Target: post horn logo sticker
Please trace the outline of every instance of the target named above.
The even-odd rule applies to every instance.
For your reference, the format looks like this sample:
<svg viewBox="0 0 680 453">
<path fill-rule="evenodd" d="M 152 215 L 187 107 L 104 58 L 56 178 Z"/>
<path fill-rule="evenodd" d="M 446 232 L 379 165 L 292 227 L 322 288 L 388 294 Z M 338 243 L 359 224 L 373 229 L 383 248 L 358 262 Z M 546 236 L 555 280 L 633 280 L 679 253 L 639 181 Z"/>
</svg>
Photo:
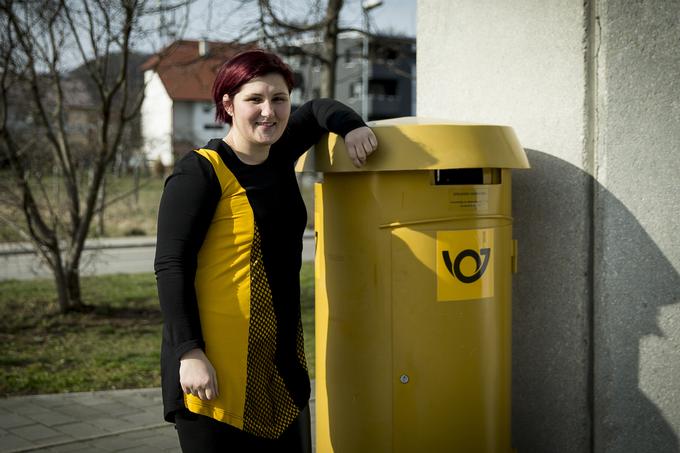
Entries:
<svg viewBox="0 0 680 453">
<path fill-rule="evenodd" d="M 446 267 L 451 275 L 455 276 L 460 281 L 468 284 L 473 283 L 481 278 L 485 271 L 488 265 L 491 251 L 490 248 L 481 248 L 479 254 L 474 250 L 470 249 L 466 249 L 460 252 L 452 263 L 449 252 L 448 250 L 443 251 L 442 254 Z M 469 275 L 464 274 L 461 269 L 461 263 L 465 257 L 470 257 L 474 259 L 476 264 L 475 271 L 473 274 Z M 483 262 L 481 259 L 480 254 L 484 257 Z"/>
<path fill-rule="evenodd" d="M 436 235 L 436 252 L 437 300 L 442 302 L 449 301 L 456 301 L 475 300 L 494 297 L 494 282 L 495 252 L 494 248 L 495 230 L 491 228 L 480 228 L 482 229 L 438 231 Z"/>
</svg>

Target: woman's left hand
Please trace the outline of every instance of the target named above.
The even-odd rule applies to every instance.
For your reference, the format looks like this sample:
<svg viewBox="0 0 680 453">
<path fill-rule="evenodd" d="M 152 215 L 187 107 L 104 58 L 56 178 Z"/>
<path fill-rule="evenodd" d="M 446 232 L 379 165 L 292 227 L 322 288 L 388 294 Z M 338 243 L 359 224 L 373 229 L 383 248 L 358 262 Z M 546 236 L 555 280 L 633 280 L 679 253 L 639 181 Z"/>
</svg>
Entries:
<svg viewBox="0 0 680 453">
<path fill-rule="evenodd" d="M 364 126 L 355 129 L 346 134 L 344 140 L 347 148 L 348 154 L 354 166 L 358 168 L 364 165 L 368 156 L 377 148 L 378 144 L 376 136 L 369 127 Z"/>
</svg>

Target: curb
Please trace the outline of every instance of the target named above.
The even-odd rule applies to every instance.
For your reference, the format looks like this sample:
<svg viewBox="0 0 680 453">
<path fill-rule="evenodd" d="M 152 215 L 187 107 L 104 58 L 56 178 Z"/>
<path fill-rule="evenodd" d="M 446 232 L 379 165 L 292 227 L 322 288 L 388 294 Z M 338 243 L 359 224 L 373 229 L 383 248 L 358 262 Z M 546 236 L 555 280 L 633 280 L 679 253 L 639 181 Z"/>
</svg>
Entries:
<svg viewBox="0 0 680 453">
<path fill-rule="evenodd" d="M 129 238 L 117 238 L 97 239 L 87 240 L 84 246 L 84 250 L 94 250 L 120 248 L 155 247 L 156 241 L 155 237 L 139 237 L 135 238 L 131 237 Z M 11 255 L 19 255 L 34 254 L 35 250 L 33 244 L 29 242 L 20 242 L 16 243 L 0 243 L 0 256 Z"/>
<path fill-rule="evenodd" d="M 124 248 L 136 248 L 155 247 L 156 243 L 156 238 L 151 236 L 145 236 L 143 237 L 102 238 L 86 240 L 84 250 L 94 250 Z M 0 256 L 23 255 L 35 254 L 35 250 L 32 243 L 28 242 L 14 242 L 12 243 L 0 243 Z M 313 238 L 315 234 L 314 230 L 306 229 L 302 238 L 308 239 Z"/>
</svg>

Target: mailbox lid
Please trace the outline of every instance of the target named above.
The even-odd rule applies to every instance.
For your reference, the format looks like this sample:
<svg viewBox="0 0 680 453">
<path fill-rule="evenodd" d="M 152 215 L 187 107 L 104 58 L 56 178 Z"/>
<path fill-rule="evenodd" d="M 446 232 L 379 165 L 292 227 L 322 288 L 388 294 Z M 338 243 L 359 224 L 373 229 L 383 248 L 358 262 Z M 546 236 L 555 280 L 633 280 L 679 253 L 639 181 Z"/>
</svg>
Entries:
<svg viewBox="0 0 680 453">
<path fill-rule="evenodd" d="M 530 168 L 529 162 L 511 126 L 457 123 L 450 121 L 419 117 L 404 117 L 399 118 L 369 122 L 378 140 L 378 148 L 368 160 L 365 166 L 358 169 L 353 166 L 347 155 L 344 140 L 335 134 L 327 134 L 316 145 L 314 159 L 305 156 L 298 164 L 297 171 L 343 172 L 423 170 L 461 168 Z"/>
</svg>

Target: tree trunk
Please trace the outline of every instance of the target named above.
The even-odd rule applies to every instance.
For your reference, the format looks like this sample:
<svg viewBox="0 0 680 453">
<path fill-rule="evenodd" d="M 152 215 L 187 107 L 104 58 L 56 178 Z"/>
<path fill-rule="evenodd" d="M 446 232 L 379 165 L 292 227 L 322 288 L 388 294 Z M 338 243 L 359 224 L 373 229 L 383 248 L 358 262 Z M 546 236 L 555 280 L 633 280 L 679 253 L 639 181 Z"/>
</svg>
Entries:
<svg viewBox="0 0 680 453">
<path fill-rule="evenodd" d="M 107 201 L 103 175 L 117 152 L 125 130 L 141 109 L 143 93 L 128 92 L 129 78 L 135 69 L 130 67 L 130 54 L 134 39 L 152 29 L 144 28 L 142 14 L 156 14 L 184 9 L 188 15 L 189 2 L 159 2 L 153 13 L 142 2 L 123 0 L 107 2 L 81 0 L 48 2 L 1 1 L 0 54 L 0 138 L 7 152 L 17 193 L 17 206 L 25 212 L 28 233 L 37 250 L 53 271 L 61 313 L 85 309 L 81 298 L 79 264 L 84 244 L 95 214 L 99 213 L 99 231 L 103 233 L 103 207 Z M 46 191 L 41 183 L 31 185 L 31 177 L 41 178 L 41 171 L 30 173 L 33 158 L 27 159 L 18 143 L 33 141 L 33 136 L 41 137 L 31 149 L 37 149 L 36 157 L 46 149 L 50 150 L 55 171 L 56 191 Z M 74 152 L 73 139 L 81 127 L 81 120 L 71 124 L 68 97 L 78 95 L 78 103 L 96 113 L 82 124 L 93 128 L 92 137 L 100 136 L 103 140 L 95 140 L 87 159 Z M 19 105 L 35 119 L 35 124 L 22 121 L 8 122 L 8 113 Z M 68 73 L 61 63 L 65 59 L 81 65 Z M 86 179 L 89 161 L 91 165 L 92 184 L 78 185 Z M 59 188 L 65 189 L 66 203 L 62 202 Z M 178 29 L 185 25 L 177 22 Z"/>
<path fill-rule="evenodd" d="M 78 265 L 71 265 L 64 263 L 58 255 L 59 251 L 52 251 L 54 263 L 53 270 L 57 292 L 59 307 L 61 314 L 77 311 L 82 311 L 84 307 L 81 297 L 80 281 Z"/>
<path fill-rule="evenodd" d="M 338 24 L 340 11 L 342 9 L 344 0 L 329 0 L 326 13 L 326 25 L 323 34 L 323 46 L 322 53 L 325 61 L 322 66 L 321 83 L 320 91 L 322 97 L 334 98 L 335 94 L 336 73 Z"/>
<path fill-rule="evenodd" d="M 139 202 L 140 182 L 140 169 L 138 164 L 134 168 L 134 206 L 138 206 Z"/>
<path fill-rule="evenodd" d="M 97 227 L 99 237 L 103 237 L 105 234 L 105 222 L 104 215 L 106 199 L 106 177 L 103 177 L 100 184 L 98 195 L 97 205 L 98 205 L 97 221 L 98 229 Z"/>
</svg>

